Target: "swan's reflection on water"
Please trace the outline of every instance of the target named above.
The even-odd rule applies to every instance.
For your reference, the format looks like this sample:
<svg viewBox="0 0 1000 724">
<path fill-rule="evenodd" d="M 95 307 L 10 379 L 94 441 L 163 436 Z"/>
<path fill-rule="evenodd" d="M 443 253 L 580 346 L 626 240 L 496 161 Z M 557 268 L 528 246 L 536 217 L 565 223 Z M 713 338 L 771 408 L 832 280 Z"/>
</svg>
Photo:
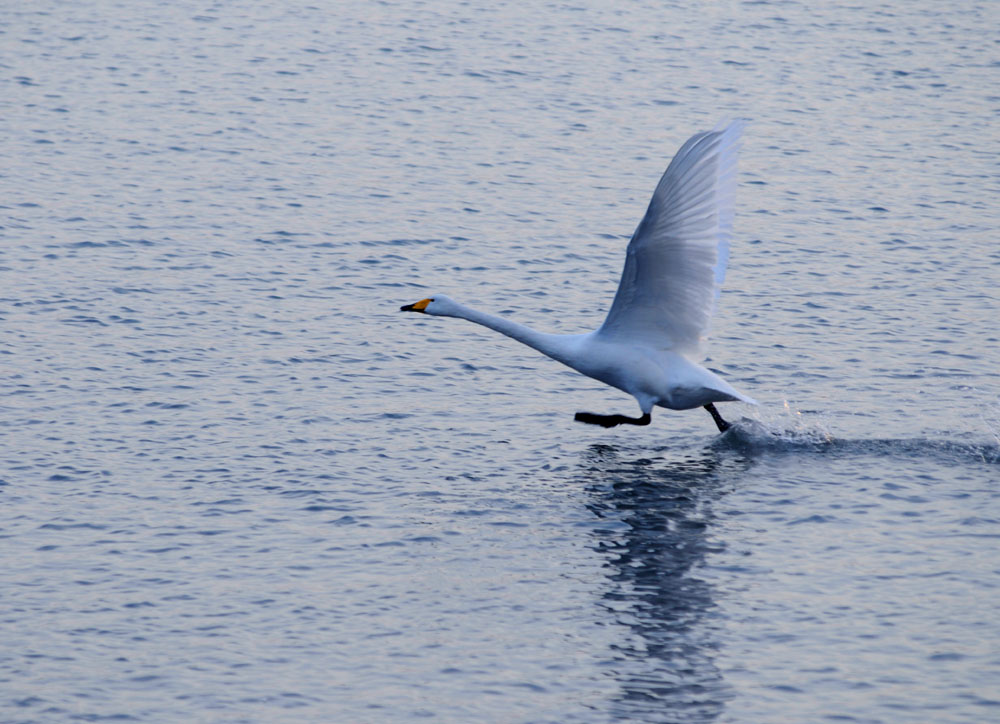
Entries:
<svg viewBox="0 0 1000 724">
<path fill-rule="evenodd" d="M 729 480 L 735 463 L 709 451 L 698 457 L 669 460 L 602 445 L 591 447 L 583 464 L 590 498 L 589 509 L 599 518 L 595 526 L 596 550 L 605 557 L 609 587 L 601 602 L 609 618 L 629 631 L 612 652 L 609 669 L 620 685 L 620 692 L 611 708 L 619 720 L 651 722 L 711 722 L 720 715 L 730 694 L 715 661 L 718 646 L 712 616 L 714 590 L 696 571 L 718 544 L 713 544 L 710 534 L 714 519 L 711 504 L 726 492 L 722 480 Z"/>
</svg>

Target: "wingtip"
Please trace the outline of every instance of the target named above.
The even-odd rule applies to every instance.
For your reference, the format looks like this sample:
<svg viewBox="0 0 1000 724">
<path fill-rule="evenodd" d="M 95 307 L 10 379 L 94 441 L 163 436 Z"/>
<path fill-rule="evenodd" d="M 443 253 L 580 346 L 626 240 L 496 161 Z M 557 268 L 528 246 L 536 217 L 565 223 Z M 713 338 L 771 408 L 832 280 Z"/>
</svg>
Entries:
<svg viewBox="0 0 1000 724">
<path fill-rule="evenodd" d="M 748 124 L 749 120 L 741 118 L 724 118 L 713 128 L 713 132 L 727 134 L 735 136 L 740 136 Z"/>
</svg>

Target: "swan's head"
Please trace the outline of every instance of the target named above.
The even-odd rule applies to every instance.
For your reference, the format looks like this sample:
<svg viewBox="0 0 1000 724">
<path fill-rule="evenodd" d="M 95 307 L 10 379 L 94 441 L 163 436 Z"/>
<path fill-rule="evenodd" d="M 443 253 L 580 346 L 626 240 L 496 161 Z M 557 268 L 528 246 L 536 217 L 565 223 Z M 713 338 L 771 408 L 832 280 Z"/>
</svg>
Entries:
<svg viewBox="0 0 1000 724">
<path fill-rule="evenodd" d="M 445 295 L 435 294 L 433 297 L 426 298 L 414 303 L 401 306 L 399 311 L 416 312 L 439 316 L 459 316 L 461 306 Z"/>
</svg>

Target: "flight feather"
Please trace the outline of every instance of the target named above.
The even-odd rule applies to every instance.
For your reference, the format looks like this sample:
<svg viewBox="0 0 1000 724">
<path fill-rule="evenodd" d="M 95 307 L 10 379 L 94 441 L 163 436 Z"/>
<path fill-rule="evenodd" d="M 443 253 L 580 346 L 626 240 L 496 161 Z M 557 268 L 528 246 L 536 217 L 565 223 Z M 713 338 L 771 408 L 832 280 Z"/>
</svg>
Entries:
<svg viewBox="0 0 1000 724">
<path fill-rule="evenodd" d="M 740 137 L 744 123 L 737 121 L 715 130 L 694 135 L 680 149 L 659 181 L 645 215 L 630 240 L 620 284 L 608 315 L 598 334 L 609 339 L 636 342 L 659 349 L 670 349 L 687 354 L 698 354 L 726 271 L 732 229 L 736 163 Z"/>
</svg>

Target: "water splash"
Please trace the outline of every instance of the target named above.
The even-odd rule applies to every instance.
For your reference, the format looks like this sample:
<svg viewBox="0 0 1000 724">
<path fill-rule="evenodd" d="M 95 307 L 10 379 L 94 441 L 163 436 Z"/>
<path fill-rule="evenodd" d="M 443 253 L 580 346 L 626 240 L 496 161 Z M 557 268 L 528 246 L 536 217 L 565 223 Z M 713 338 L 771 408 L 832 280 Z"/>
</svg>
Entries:
<svg viewBox="0 0 1000 724">
<path fill-rule="evenodd" d="M 981 416 L 990 439 L 986 441 L 971 439 L 955 439 L 954 432 L 942 432 L 939 436 L 912 438 L 884 438 L 854 439 L 835 437 L 821 419 L 809 419 L 785 400 L 781 409 L 754 408 L 753 417 L 745 417 L 733 423 L 733 427 L 714 441 L 713 447 L 735 449 L 745 454 L 757 454 L 767 452 L 803 452 L 851 455 L 904 456 L 911 458 L 930 458 L 957 464 L 981 463 L 1000 464 L 1000 404 L 985 409 Z"/>
<path fill-rule="evenodd" d="M 718 440 L 723 443 L 745 449 L 760 450 L 784 450 L 807 449 L 818 450 L 827 448 L 835 443 L 835 438 L 822 421 L 806 419 L 800 411 L 792 407 L 786 399 L 780 411 L 762 407 L 754 408 L 752 417 L 745 417 L 735 422 L 730 430 Z"/>
<path fill-rule="evenodd" d="M 997 446 L 997 452 L 1000 456 L 1000 395 L 998 398 L 988 405 L 985 405 L 980 408 L 980 418 L 984 427 L 995 442 Z"/>
</svg>

